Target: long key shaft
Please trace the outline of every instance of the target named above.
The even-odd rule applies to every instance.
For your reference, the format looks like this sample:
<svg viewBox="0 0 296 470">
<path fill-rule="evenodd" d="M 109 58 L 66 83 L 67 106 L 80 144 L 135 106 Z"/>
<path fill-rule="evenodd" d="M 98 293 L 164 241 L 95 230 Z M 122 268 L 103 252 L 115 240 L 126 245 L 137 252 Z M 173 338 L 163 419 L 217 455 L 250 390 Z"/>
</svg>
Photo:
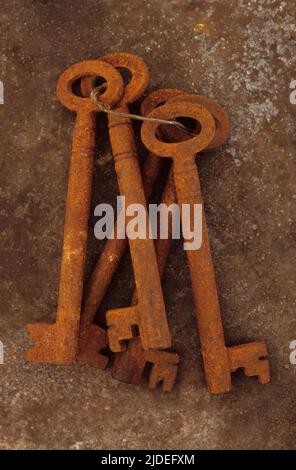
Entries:
<svg viewBox="0 0 296 470">
<path fill-rule="evenodd" d="M 125 203 L 127 207 L 133 204 L 138 204 L 145 208 L 146 238 L 129 239 L 129 243 L 138 298 L 137 306 L 120 309 L 107 312 L 106 317 L 109 328 L 108 332 L 110 349 L 116 352 L 122 351 L 122 341 L 133 338 L 132 326 L 137 324 L 144 349 L 165 349 L 171 346 L 171 342 L 159 276 L 153 240 L 149 239 L 148 232 L 150 223 L 146 205 L 146 201 L 141 179 L 130 119 L 112 115 L 109 118 L 109 127 L 110 137 L 120 192 L 121 196 L 125 196 Z M 128 106 L 123 102 L 117 109 L 122 112 L 128 112 Z M 145 266 L 149 266 L 148 271 Z"/>
</svg>

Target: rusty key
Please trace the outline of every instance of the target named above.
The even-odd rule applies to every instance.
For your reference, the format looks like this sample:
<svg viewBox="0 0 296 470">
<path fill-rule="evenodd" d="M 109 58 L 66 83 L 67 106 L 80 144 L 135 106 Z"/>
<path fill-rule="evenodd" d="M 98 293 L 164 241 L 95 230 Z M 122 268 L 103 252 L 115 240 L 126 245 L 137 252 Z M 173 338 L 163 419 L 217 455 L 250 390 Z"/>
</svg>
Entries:
<svg viewBox="0 0 296 470">
<path fill-rule="evenodd" d="M 80 362 L 84 362 L 99 368 L 105 368 L 109 359 L 100 352 L 107 347 L 107 340 L 106 333 L 104 329 L 94 324 L 95 315 L 106 293 L 108 287 L 128 246 L 128 240 L 117 237 L 117 226 L 115 224 L 113 238 L 107 239 L 102 252 L 91 274 L 86 290 L 86 294 L 81 317 L 79 347 L 77 358 Z M 129 102 L 134 101 L 141 96 L 147 86 L 148 80 L 148 70 L 143 60 L 134 54 L 126 53 L 112 53 L 101 58 L 115 67 L 128 70 L 130 74 L 130 80 L 125 89 L 125 95 Z M 145 194 L 148 200 L 155 183 L 159 176 L 163 165 L 163 161 L 147 156 L 142 172 L 142 177 Z M 89 96 L 91 91 L 95 85 L 95 81 L 94 77 L 87 77 L 82 80 L 81 85 L 81 91 L 84 96 Z"/>
<path fill-rule="evenodd" d="M 202 233 L 202 244 L 199 250 L 187 250 L 187 254 L 190 271 L 203 359 L 206 377 L 209 391 L 213 393 L 223 393 L 231 390 L 231 372 L 240 367 L 244 368 L 246 375 L 258 375 L 260 382 L 266 384 L 269 380 L 269 364 L 266 358 L 267 350 L 264 342 L 251 343 L 226 349 L 213 266 L 204 211 L 203 210 Z M 181 208 L 183 204 L 190 204 L 191 209 L 190 226 L 193 222 L 192 211 L 194 204 L 202 204 L 202 199 L 199 179 L 194 157 L 212 142 L 215 135 L 215 122 L 213 116 L 202 106 L 188 99 L 176 103 L 177 99 L 171 101 L 150 113 L 149 117 L 164 119 L 171 119 L 182 116 L 192 118 L 199 122 L 201 129 L 197 136 L 179 143 L 166 143 L 159 140 L 156 134 L 158 125 L 153 122 L 144 122 L 141 132 L 143 142 L 150 151 L 159 156 L 173 158 L 173 170 L 178 202 Z"/>
<path fill-rule="evenodd" d="M 153 380 L 153 372 L 156 360 L 157 362 L 159 373 L 159 382 L 163 376 L 163 390 L 167 391 L 171 391 L 174 385 L 176 377 L 178 360 L 178 355 L 168 351 L 165 356 L 164 351 L 153 351 L 153 356 L 149 356 L 149 351 L 144 351 L 138 337 L 130 340 L 126 351 L 116 354 L 112 370 L 112 376 L 118 380 L 136 385 L 140 383 L 147 363 L 152 362 L 153 366 L 149 380 L 149 387 L 154 388 L 156 384 Z M 155 108 L 173 98 L 183 100 L 189 97 L 196 102 L 205 106 L 211 113 L 215 119 L 216 127 L 215 135 L 213 139 L 205 150 L 209 150 L 224 144 L 228 139 L 230 135 L 230 123 L 228 115 L 218 104 L 203 95 L 189 94 L 176 89 L 162 89 L 153 92 L 143 100 L 141 107 L 142 114 L 147 115 Z M 156 247 L 159 269 L 162 276 L 170 249 L 171 243 L 171 236 L 167 239 L 158 239 Z M 181 141 L 193 135 L 181 129 L 168 125 L 161 126 L 162 131 L 170 141 Z M 176 202 L 176 197 L 172 171 L 171 171 L 163 194 L 162 203 L 168 206 Z M 162 159 L 150 154 L 150 158 L 154 158 L 157 161 Z M 153 359 L 154 363 L 150 360 Z"/>
<path fill-rule="evenodd" d="M 133 326 L 138 326 L 142 344 L 144 349 L 164 349 L 170 347 L 171 343 L 165 308 L 153 240 L 147 236 L 143 239 L 129 239 L 129 244 L 131 255 L 138 298 L 138 305 L 120 309 L 115 309 L 106 313 L 110 349 L 116 353 L 124 349 L 123 341 L 133 337 Z M 139 204 L 146 209 L 146 227 L 148 228 L 150 223 L 146 205 L 146 201 L 140 173 L 131 121 L 129 118 L 109 115 L 109 130 L 112 149 L 121 197 L 125 196 L 125 202 L 127 207 L 133 204 Z M 128 103 L 134 99 L 131 91 L 125 95 L 116 109 L 121 112 L 128 112 Z"/>
<path fill-rule="evenodd" d="M 136 385 L 141 382 L 145 368 L 148 363 L 152 365 L 149 380 L 149 388 L 155 388 L 160 382 L 164 392 L 168 392 L 172 390 L 176 379 L 179 360 L 179 355 L 171 351 L 149 350 L 144 350 L 141 344 L 141 339 L 138 337 L 130 340 L 125 351 L 115 354 L 115 357 L 112 369 L 112 377 L 123 382 Z M 164 273 L 167 259 L 171 247 L 172 239 L 172 215 L 170 212 L 168 223 L 168 239 L 156 239 L 156 250 L 158 266 L 161 279 Z M 168 206 L 176 201 L 175 190 L 172 175 L 171 171 L 163 193 L 161 203 Z M 137 304 L 137 291 L 135 291 L 132 301 L 132 305 Z M 155 158 L 150 155 L 150 158 Z"/>
<path fill-rule="evenodd" d="M 246 376 L 257 376 L 260 383 L 264 384 L 270 381 L 269 363 L 266 358 L 268 353 L 266 344 L 262 341 L 258 341 L 230 347 L 227 347 L 228 364 L 230 372 L 234 372 L 239 368 L 243 369 Z M 187 94 L 183 96 L 182 102 L 195 103 L 203 105 L 207 109 L 208 109 L 215 119 L 216 129 L 215 136 L 207 148 L 209 150 L 224 144 L 227 140 L 230 134 L 230 124 L 228 116 L 225 112 L 219 105 L 203 95 Z M 176 97 L 170 101 L 176 103 L 181 101 L 181 97 Z M 166 131 L 167 136 L 169 136 L 170 130 L 167 126 Z"/>
<path fill-rule="evenodd" d="M 129 244 L 138 296 L 138 304 L 124 309 L 115 309 L 106 313 L 110 349 L 115 352 L 121 351 L 125 348 L 124 341 L 133 337 L 133 327 L 138 326 L 144 349 L 164 349 L 170 346 L 171 342 L 162 293 L 153 240 L 147 238 L 129 239 Z M 133 204 L 139 204 L 146 209 L 145 220 L 147 229 L 149 226 L 149 222 L 144 191 L 140 173 L 131 120 L 126 117 L 110 114 L 108 118 L 110 139 L 114 158 L 120 194 L 125 197 L 125 202 L 127 207 Z M 139 57 L 136 62 L 133 55 L 125 53 L 115 53 L 103 57 L 118 67 L 125 68 L 131 71 L 135 79 L 132 86 L 127 85 L 124 95 L 115 110 L 122 113 L 128 112 L 128 105 L 138 97 L 138 91 L 140 87 L 142 93 L 143 83 L 148 84 L 148 72 L 145 64 Z M 149 270 L 144 268 L 149 265 Z"/>
<path fill-rule="evenodd" d="M 100 97 L 101 101 L 111 106 L 119 101 L 123 93 L 123 83 L 120 73 L 108 63 L 101 61 L 84 61 L 68 68 L 60 77 L 57 84 L 57 95 L 62 104 L 70 110 L 77 113 L 77 117 L 73 134 L 73 140 L 70 164 L 62 257 L 56 322 L 52 324 L 28 324 L 28 330 L 35 344 L 27 353 L 28 361 L 60 364 L 72 362 L 75 358 L 77 349 L 85 256 L 88 226 L 94 148 L 95 144 L 95 116 L 99 110 L 93 101 L 75 95 L 72 90 L 73 83 L 84 76 L 91 75 L 104 78 L 107 86 L 105 93 Z"/>
</svg>

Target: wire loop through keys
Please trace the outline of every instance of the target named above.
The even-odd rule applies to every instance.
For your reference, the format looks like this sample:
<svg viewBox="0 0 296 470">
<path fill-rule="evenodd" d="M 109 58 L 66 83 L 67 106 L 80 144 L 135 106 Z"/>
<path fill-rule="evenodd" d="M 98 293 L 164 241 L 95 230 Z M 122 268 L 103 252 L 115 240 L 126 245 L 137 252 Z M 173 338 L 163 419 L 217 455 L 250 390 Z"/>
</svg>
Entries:
<svg viewBox="0 0 296 470">
<path fill-rule="evenodd" d="M 110 105 L 98 101 L 97 96 L 101 96 L 101 91 L 105 89 L 105 85 L 100 85 L 92 90 L 90 95 L 90 99 L 92 99 L 101 111 L 110 114 L 117 116 L 127 117 L 128 118 L 145 122 L 154 122 L 160 124 L 171 125 L 179 128 L 189 133 L 190 134 L 195 135 L 197 134 L 192 133 L 188 128 L 178 121 L 174 121 L 154 118 L 143 116 L 135 114 L 118 111 L 112 109 Z"/>
</svg>

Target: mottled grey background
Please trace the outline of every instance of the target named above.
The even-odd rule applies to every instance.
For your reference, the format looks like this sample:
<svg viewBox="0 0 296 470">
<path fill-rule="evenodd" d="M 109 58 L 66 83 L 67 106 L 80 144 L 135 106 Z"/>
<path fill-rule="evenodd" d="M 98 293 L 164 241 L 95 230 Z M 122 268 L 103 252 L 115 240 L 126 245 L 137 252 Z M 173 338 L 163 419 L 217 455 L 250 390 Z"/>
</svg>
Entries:
<svg viewBox="0 0 296 470">
<path fill-rule="evenodd" d="M 0 366 L 0 447 L 18 449 L 95 449 L 157 448 L 170 449 L 282 449 L 295 448 L 295 403 L 296 367 L 289 363 L 289 342 L 296 338 L 295 290 L 295 158 L 296 154 L 295 117 L 296 107 L 289 103 L 289 83 L 295 78 L 295 3 L 291 1 L 259 0 L 157 1 L 79 0 L 2 0 L 0 4 L 1 38 L 0 78 L 5 86 L 5 104 L 0 106 L 1 126 L 2 186 L 1 223 L 3 228 L 0 335 L 5 347 L 5 364 Z M 71 133 L 75 117 L 56 101 L 55 84 L 60 73 L 69 65 L 80 60 L 97 58 L 108 51 L 134 51 L 144 58 L 151 71 L 150 90 L 162 87 L 177 87 L 206 94 L 220 102 L 231 115 L 233 137 L 225 149 L 198 159 L 212 245 L 227 345 L 266 338 L 270 354 L 272 382 L 264 386 L 239 374 L 233 377 L 233 392 L 224 396 L 211 396 L 206 390 L 202 368 L 186 259 L 180 245 L 176 244 L 169 261 L 164 286 L 175 349 L 182 355 L 178 384 L 170 395 L 148 389 L 145 383 L 137 388 L 113 381 L 109 371 L 99 371 L 77 364 L 57 367 L 25 364 L 25 351 L 30 346 L 25 324 L 34 321 L 53 321 L 55 317 Z M 114 201 L 117 191 L 110 152 L 99 148 L 102 160 L 96 166 L 94 202 Z M 133 285 L 127 258 L 103 307 L 128 305 Z M 87 274 L 102 247 L 101 243 L 91 240 Z M 206 25 L 201 31 L 197 26 L 198 22 Z"/>
</svg>

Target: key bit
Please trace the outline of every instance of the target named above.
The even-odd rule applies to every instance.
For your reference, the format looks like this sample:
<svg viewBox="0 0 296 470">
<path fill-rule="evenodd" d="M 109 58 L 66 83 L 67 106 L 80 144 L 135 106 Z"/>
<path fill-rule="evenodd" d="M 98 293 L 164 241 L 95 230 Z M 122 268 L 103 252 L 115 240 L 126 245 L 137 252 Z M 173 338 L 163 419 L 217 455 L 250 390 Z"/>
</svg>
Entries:
<svg viewBox="0 0 296 470">
<path fill-rule="evenodd" d="M 147 364 L 151 364 L 152 366 L 149 378 L 149 388 L 154 389 L 160 383 L 164 392 L 169 392 L 172 390 L 176 380 L 178 365 L 180 360 L 178 354 L 165 351 L 145 351 L 142 347 L 140 338 L 138 337 L 129 342 L 127 351 L 116 354 L 116 358 L 112 370 L 112 376 L 118 380 L 128 384 L 139 385 L 143 377 L 145 369 Z"/>
<path fill-rule="evenodd" d="M 160 383 L 164 392 L 171 392 L 174 386 L 176 380 L 178 369 L 179 362 L 180 360 L 178 355 L 172 352 L 160 351 L 154 351 L 150 350 L 146 352 L 145 357 L 146 362 L 152 364 L 152 368 L 149 379 L 149 388 L 154 389 Z"/>
<path fill-rule="evenodd" d="M 139 326 L 140 334 L 141 336 L 145 336 L 146 333 L 145 328 L 145 322 L 143 325 L 143 330 L 140 324 L 141 320 L 140 319 L 139 311 L 137 306 L 132 307 L 122 308 L 118 309 L 114 309 L 110 312 L 112 312 L 111 319 L 109 314 L 108 324 L 109 328 L 108 332 L 109 344 L 111 351 L 122 351 L 122 342 L 129 339 L 133 338 L 133 327 Z"/>
<path fill-rule="evenodd" d="M 269 362 L 267 358 L 268 354 L 267 348 L 265 342 L 261 342 L 257 342 L 247 343 L 236 346 L 228 347 L 227 352 L 230 370 L 234 372 L 239 369 L 243 369 L 244 374 L 249 377 L 256 376 L 261 384 L 266 384 L 270 382 Z"/>
<path fill-rule="evenodd" d="M 112 377 L 122 382 L 137 385 L 141 382 L 144 371 L 146 365 L 145 352 L 141 345 L 141 341 L 139 337 L 137 337 L 128 342 L 128 346 L 126 350 L 115 354 L 115 358 L 114 363 L 112 369 Z"/>
</svg>

